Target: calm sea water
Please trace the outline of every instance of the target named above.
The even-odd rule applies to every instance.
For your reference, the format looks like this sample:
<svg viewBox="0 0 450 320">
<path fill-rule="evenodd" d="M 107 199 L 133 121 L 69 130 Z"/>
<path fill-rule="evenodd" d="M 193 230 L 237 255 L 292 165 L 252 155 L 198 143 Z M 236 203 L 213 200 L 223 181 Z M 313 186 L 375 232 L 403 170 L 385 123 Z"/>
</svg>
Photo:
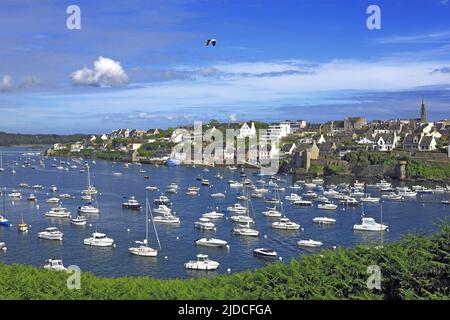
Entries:
<svg viewBox="0 0 450 320">
<path fill-rule="evenodd" d="M 252 204 L 256 214 L 256 227 L 260 232 L 259 238 L 234 236 L 230 233 L 233 226 L 231 221 L 224 219 L 216 221 L 217 231 L 201 231 L 194 228 L 194 223 L 202 214 L 217 207 L 221 210 L 235 203 L 235 198 L 239 191 L 228 187 L 227 180 L 232 179 L 240 180 L 239 171 L 231 171 L 225 168 L 213 168 L 204 173 L 203 168 L 154 166 L 148 165 L 124 167 L 123 163 L 113 164 L 107 161 L 97 160 L 95 165 L 90 162 L 92 182 L 99 191 L 98 202 L 101 211 L 99 215 L 88 215 L 88 224 L 84 227 L 70 225 L 69 219 L 46 218 L 44 214 L 52 206 L 45 203 L 45 199 L 54 196 L 48 189 L 54 183 L 58 188 L 56 194 L 69 193 L 74 199 L 63 200 L 63 205 L 74 215 L 82 202 L 80 191 L 86 187 L 87 176 L 72 168 L 67 172 L 51 167 L 54 158 L 44 159 L 46 168 L 39 167 L 40 156 L 24 156 L 24 152 L 36 150 L 18 147 L 2 149 L 5 172 L 0 173 L 0 187 L 7 187 L 8 191 L 19 189 L 23 195 L 22 200 L 13 202 L 7 198 L 6 213 L 13 227 L 0 227 L 0 242 L 6 242 L 8 250 L 0 253 L 0 262 L 19 263 L 42 266 L 45 260 L 51 258 L 61 258 L 66 266 L 74 264 L 99 276 L 148 275 L 161 278 L 208 276 L 227 272 L 228 267 L 234 272 L 261 267 L 271 261 L 253 256 L 252 249 L 259 247 L 268 247 L 277 251 L 284 261 L 315 251 L 299 248 L 296 242 L 300 239 L 313 239 L 322 241 L 325 247 L 341 246 L 348 247 L 363 243 L 395 240 L 412 231 L 422 234 L 435 232 L 438 219 L 449 216 L 450 206 L 441 205 L 440 201 L 450 197 L 450 193 L 421 196 L 416 199 L 399 202 L 383 202 L 383 222 L 389 225 L 389 233 L 354 232 L 352 225 L 360 222 L 361 207 L 340 209 L 330 212 L 311 207 L 294 207 L 284 200 L 284 211 L 289 218 L 302 225 L 303 231 L 278 231 L 271 228 L 271 223 L 277 219 L 261 216 L 267 204 L 261 199 L 253 199 Z M 141 203 L 145 203 L 145 186 L 156 185 L 163 191 L 170 182 L 178 183 L 180 191 L 177 195 L 168 195 L 173 203 L 173 209 L 181 219 L 181 225 L 156 225 L 162 246 L 157 258 L 147 258 L 130 255 L 126 249 L 145 237 L 145 210 L 140 213 L 122 209 L 121 204 L 129 195 L 134 195 Z M 205 253 L 221 264 L 217 272 L 187 272 L 183 265 L 186 261 L 194 259 L 197 253 Z M 96 230 L 105 233 L 118 244 L 114 249 L 83 246 L 83 239 L 88 237 Z M 208 248 L 194 246 L 194 240 L 207 235 L 228 241 L 230 248 Z M 65 233 L 63 242 L 38 239 L 37 233 L 50 226 L 56 226 Z M 366 215 L 380 221 L 380 204 L 366 204 L 364 208 Z M 326 216 L 338 219 L 334 226 L 320 226 L 312 223 L 312 219 L 318 216 Z M 19 234 L 16 227 L 23 207 L 25 221 L 32 226 L 27 234 Z M 40 184 L 46 188 L 40 191 L 18 188 L 21 181 L 31 185 Z M 200 196 L 192 197 L 185 194 L 189 185 L 201 187 Z M 215 200 L 210 197 L 211 193 L 226 191 L 226 199 Z M 209 180 L 211 185 L 204 188 L 195 178 L 199 175 Z M 26 199 L 31 192 L 38 196 L 38 204 L 29 203 Z M 22 168 L 21 164 L 28 159 L 34 159 L 33 167 Z M 288 187 L 292 182 L 292 176 L 279 176 L 288 181 L 281 186 Z M 219 170 L 225 177 L 222 181 L 213 177 Z M 151 202 L 160 192 L 147 192 Z M 150 179 L 144 179 L 140 169 L 145 170 Z M 250 169 L 246 175 L 256 181 Z M 151 244 L 155 245 L 155 236 L 151 233 Z M 122 176 L 114 176 L 112 172 L 123 172 Z M 290 190 L 280 194 L 283 200 Z M 10 173 L 13 168 L 17 174 Z"/>
</svg>

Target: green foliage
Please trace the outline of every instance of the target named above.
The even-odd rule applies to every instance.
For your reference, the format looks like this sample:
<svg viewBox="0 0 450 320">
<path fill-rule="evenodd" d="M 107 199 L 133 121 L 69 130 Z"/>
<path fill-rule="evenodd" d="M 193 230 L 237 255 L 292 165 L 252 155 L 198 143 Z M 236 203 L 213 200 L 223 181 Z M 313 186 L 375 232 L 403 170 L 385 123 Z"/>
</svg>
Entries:
<svg viewBox="0 0 450 320">
<path fill-rule="evenodd" d="M 42 135 L 20 134 L 15 134 L 0 132 L 0 146 L 23 145 L 31 145 L 42 144 L 46 145 L 51 144 L 60 143 L 64 144 L 72 142 L 81 141 L 91 136 L 82 134 L 66 135 Z"/>
<path fill-rule="evenodd" d="M 408 177 L 413 178 L 418 178 L 416 177 L 431 179 L 436 178 L 440 179 L 445 178 L 450 178 L 450 163 L 446 162 L 430 161 L 424 161 L 412 159 L 408 159 L 406 168 Z"/>
<path fill-rule="evenodd" d="M 138 150 L 139 155 L 145 157 L 150 157 L 155 156 L 158 152 L 165 151 L 170 153 L 170 150 L 174 147 L 174 143 L 170 141 L 167 142 L 163 141 L 155 141 L 157 142 L 147 143 L 143 144 Z"/>
<path fill-rule="evenodd" d="M 326 168 L 322 165 L 315 164 L 311 165 L 310 170 L 311 173 L 317 176 L 320 176 L 324 174 L 324 168 Z"/>
<path fill-rule="evenodd" d="M 344 167 L 340 165 L 332 164 L 328 164 L 324 169 L 324 174 L 327 175 L 335 175 L 344 174 L 346 171 Z"/>
<path fill-rule="evenodd" d="M 450 299 L 450 228 L 448 224 L 442 223 L 441 229 L 437 234 L 430 236 L 411 235 L 400 241 L 381 246 L 358 246 L 353 248 L 332 250 L 328 249 L 284 263 L 277 262 L 260 269 L 215 277 L 183 280 L 175 279 L 166 280 L 142 277 L 99 278 L 87 272 L 82 273 L 80 290 L 69 290 L 66 286 L 67 274 L 63 272 L 55 272 L 29 266 L 16 264 L 10 265 L 0 264 L 0 299 L 387 299 Z M 369 265 L 378 265 L 382 273 L 381 290 L 369 290 L 366 283 L 369 276 L 366 272 Z"/>
<path fill-rule="evenodd" d="M 398 159 L 389 152 L 372 152 L 361 150 L 356 152 L 352 152 L 345 154 L 344 159 L 354 166 L 360 166 L 365 167 L 371 165 L 377 165 L 392 166 L 397 164 Z"/>
</svg>

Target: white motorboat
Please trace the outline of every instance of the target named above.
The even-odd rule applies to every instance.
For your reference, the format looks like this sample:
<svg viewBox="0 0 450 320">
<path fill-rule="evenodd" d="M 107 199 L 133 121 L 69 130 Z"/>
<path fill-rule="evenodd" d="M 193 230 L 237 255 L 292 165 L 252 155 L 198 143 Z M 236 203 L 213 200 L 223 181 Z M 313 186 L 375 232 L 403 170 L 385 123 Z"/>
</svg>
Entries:
<svg viewBox="0 0 450 320">
<path fill-rule="evenodd" d="M 99 208 L 94 206 L 90 203 L 88 203 L 81 206 L 78 209 L 78 213 L 81 214 L 98 214 L 100 213 Z"/>
<path fill-rule="evenodd" d="M 263 198 L 263 195 L 264 194 L 255 192 L 251 194 L 251 198 L 259 199 Z"/>
<path fill-rule="evenodd" d="M 450 205 L 450 200 L 445 200 L 441 201 L 441 203 L 446 205 Z"/>
<path fill-rule="evenodd" d="M 303 194 L 303 198 L 314 198 L 318 197 L 318 194 L 312 191 L 307 191 L 307 192 Z"/>
<path fill-rule="evenodd" d="M 50 217 L 66 218 L 70 218 L 71 214 L 71 212 L 67 211 L 67 209 L 60 206 L 53 208 L 49 211 L 45 213 L 45 216 Z"/>
<path fill-rule="evenodd" d="M 172 213 L 172 209 L 168 207 L 165 205 L 159 205 L 158 207 L 153 209 L 153 212 L 159 214 L 170 214 Z"/>
<path fill-rule="evenodd" d="M 339 194 L 339 192 L 333 189 L 327 189 L 329 190 L 325 190 L 323 193 L 324 196 L 328 197 L 332 197 L 332 198 Z"/>
<path fill-rule="evenodd" d="M 318 184 L 323 184 L 324 182 L 325 181 L 321 178 L 315 178 L 311 180 L 312 183 L 317 185 Z"/>
<path fill-rule="evenodd" d="M 13 190 L 12 192 L 8 194 L 9 197 L 15 199 L 21 199 L 22 197 L 22 196 L 21 192 L 17 191 L 18 190 Z"/>
<path fill-rule="evenodd" d="M 206 179 L 202 179 L 201 181 L 201 185 L 205 186 L 209 186 L 209 181 Z"/>
<path fill-rule="evenodd" d="M 219 219 L 224 217 L 224 215 L 225 214 L 214 211 L 210 211 L 212 212 L 209 212 L 202 214 L 202 217 L 210 219 Z"/>
<path fill-rule="evenodd" d="M 186 195 L 193 196 L 197 196 L 199 195 L 198 191 L 192 190 L 188 190 L 186 193 Z"/>
<path fill-rule="evenodd" d="M 30 194 L 27 199 L 27 200 L 32 202 L 37 201 L 37 196 L 36 198 L 35 194 Z"/>
<path fill-rule="evenodd" d="M 153 219 L 154 222 L 168 224 L 176 224 L 180 223 L 180 218 L 172 214 L 166 214 L 159 216 L 155 216 Z"/>
<path fill-rule="evenodd" d="M 206 271 L 211 270 L 215 270 L 219 267 L 220 263 L 209 259 L 207 254 L 198 254 L 197 256 L 197 260 L 193 260 L 189 261 L 186 263 L 184 265 L 186 269 L 195 270 L 204 270 Z"/>
<path fill-rule="evenodd" d="M 50 190 L 52 192 L 56 192 L 58 190 L 56 185 L 51 185 Z"/>
<path fill-rule="evenodd" d="M 255 188 L 254 191 L 256 193 L 264 194 L 268 192 L 269 192 L 269 190 L 265 188 Z"/>
<path fill-rule="evenodd" d="M 167 190 L 166 188 L 166 193 L 170 193 L 175 194 L 179 191 L 178 190 L 177 188 L 168 188 Z"/>
<path fill-rule="evenodd" d="M 200 188 L 195 186 L 189 186 L 187 190 L 190 191 L 198 191 L 196 192 L 200 191 Z"/>
<path fill-rule="evenodd" d="M 359 202 L 354 198 L 350 197 L 346 197 L 345 199 L 340 200 L 340 204 L 347 206 L 358 206 L 359 204 Z"/>
<path fill-rule="evenodd" d="M 238 214 L 240 215 L 234 215 L 230 217 L 230 220 L 234 222 L 241 223 L 253 223 L 253 219 L 247 215 L 243 214 Z"/>
<path fill-rule="evenodd" d="M 415 197 L 417 196 L 417 192 L 409 190 L 399 190 L 398 193 L 399 196 L 411 198 L 411 197 Z"/>
<path fill-rule="evenodd" d="M 317 224 L 334 224 L 336 223 L 336 219 L 332 218 L 324 217 L 314 217 L 312 221 Z"/>
<path fill-rule="evenodd" d="M 398 201 L 403 200 L 403 198 L 402 196 L 397 194 L 393 192 L 389 192 L 391 193 L 381 195 L 381 198 L 387 200 Z"/>
<path fill-rule="evenodd" d="M 376 185 L 375 186 L 380 189 L 384 189 L 391 188 L 392 186 L 392 184 L 387 182 L 388 181 L 382 180 L 380 182 L 376 183 Z"/>
<path fill-rule="evenodd" d="M 325 203 L 330 203 L 329 199 L 326 197 L 322 195 L 318 196 L 317 198 L 313 199 L 314 202 Z"/>
<path fill-rule="evenodd" d="M 313 239 L 309 239 L 307 240 L 301 240 L 297 241 L 297 243 L 299 246 L 306 247 L 310 247 L 315 248 L 320 247 L 324 244 L 320 241 L 312 240 Z"/>
<path fill-rule="evenodd" d="M 280 200 L 278 198 L 274 197 L 273 198 L 267 199 L 265 199 L 265 202 L 268 203 L 275 204 L 279 204 L 280 202 Z"/>
<path fill-rule="evenodd" d="M 136 200 L 134 196 L 131 196 L 126 202 L 122 203 L 122 208 L 126 209 L 135 210 L 140 210 L 141 208 L 141 207 L 140 203 Z"/>
<path fill-rule="evenodd" d="M 235 200 L 244 201 L 248 200 L 247 196 L 243 195 L 239 195 L 235 198 L 237 199 Z"/>
<path fill-rule="evenodd" d="M 363 217 L 362 220 L 361 224 L 356 224 L 353 226 L 353 230 L 370 231 L 384 231 L 389 228 L 388 227 L 388 226 L 383 224 L 377 223 L 374 219 L 374 218 L 367 217 Z"/>
<path fill-rule="evenodd" d="M 282 213 L 277 210 L 276 206 L 272 208 L 267 207 L 266 209 L 268 210 L 263 211 L 262 214 L 263 215 L 267 217 L 281 217 L 282 215 Z"/>
<path fill-rule="evenodd" d="M 53 240 L 57 240 L 62 241 L 63 239 L 63 234 L 58 228 L 54 227 L 50 227 L 45 229 L 45 231 L 39 232 L 38 233 L 38 237 L 42 239 Z"/>
<path fill-rule="evenodd" d="M 87 221 L 86 217 L 82 215 L 80 215 L 78 216 L 70 219 L 71 224 L 78 225 L 83 226 L 81 225 L 86 225 Z"/>
<path fill-rule="evenodd" d="M 158 191 L 158 187 L 154 186 L 148 186 L 144 188 L 148 191 Z"/>
<path fill-rule="evenodd" d="M 37 190 L 41 190 L 45 188 L 41 185 L 34 185 L 30 188 Z"/>
<path fill-rule="evenodd" d="M 0 250 L 5 251 L 7 250 L 7 247 L 5 242 L 0 242 Z"/>
<path fill-rule="evenodd" d="M 210 195 L 212 198 L 225 198 L 225 194 L 218 192 L 220 193 L 214 193 Z"/>
<path fill-rule="evenodd" d="M 228 209 L 225 209 L 229 212 L 241 214 L 239 213 L 246 213 L 247 211 L 246 207 L 245 207 L 238 203 L 237 203 L 232 206 L 226 208 Z"/>
<path fill-rule="evenodd" d="M 195 244 L 200 246 L 217 247 L 223 247 L 227 245 L 227 241 L 219 239 L 211 238 L 202 238 L 195 241 Z"/>
<path fill-rule="evenodd" d="M 207 218 L 201 217 L 198 221 L 194 222 L 194 227 L 203 230 L 214 230 L 215 228 L 215 224 L 211 222 L 211 220 Z"/>
<path fill-rule="evenodd" d="M 29 188 L 29 185 L 27 183 L 23 182 L 19 184 L 19 188 Z"/>
<path fill-rule="evenodd" d="M 91 237 L 84 239 L 84 245 L 95 246 L 102 247 L 106 247 L 113 246 L 114 242 L 114 240 L 110 238 L 107 237 L 105 233 L 94 232 Z"/>
<path fill-rule="evenodd" d="M 290 219 L 286 217 L 282 217 L 284 218 L 279 219 L 279 221 L 273 222 L 271 226 L 275 229 L 292 230 L 296 230 L 300 229 L 300 225 L 294 222 L 290 221 Z"/>
<path fill-rule="evenodd" d="M 148 235 L 149 231 L 148 224 L 149 219 L 148 214 L 149 216 L 149 210 L 151 215 L 152 215 L 150 206 L 148 200 L 147 196 L 146 198 L 146 230 L 145 239 L 142 241 L 135 241 L 135 242 L 140 245 L 135 247 L 130 247 L 128 250 L 131 254 L 139 256 L 148 257 L 156 257 L 158 253 L 158 250 L 150 247 L 148 245 L 148 241 L 149 237 Z M 156 238 L 160 249 L 161 249 L 161 245 L 159 239 L 155 224 L 154 223 L 154 219 L 152 219 L 153 228 L 155 232 Z"/>
<path fill-rule="evenodd" d="M 301 199 L 301 198 L 298 194 L 294 193 L 289 194 L 291 195 L 285 196 L 285 200 L 290 201 L 302 200 Z"/>
<path fill-rule="evenodd" d="M 49 198 L 45 200 L 46 203 L 55 204 L 56 204 L 60 203 L 60 199 L 56 197 L 51 197 L 53 198 Z"/>
<path fill-rule="evenodd" d="M 60 194 L 59 197 L 61 198 L 68 199 L 72 198 L 70 194 L 66 193 L 62 194 Z"/>
<path fill-rule="evenodd" d="M 277 252 L 271 249 L 265 248 L 257 248 L 253 250 L 253 252 L 255 255 L 267 257 L 275 257 L 277 256 Z"/>
<path fill-rule="evenodd" d="M 234 182 L 229 184 L 230 188 L 243 188 L 244 184 L 243 186 L 243 183 L 238 182 Z"/>
<path fill-rule="evenodd" d="M 293 205 L 298 206 L 312 206 L 312 201 L 307 200 L 303 200 L 303 199 L 301 200 L 296 200 L 292 202 Z"/>
<path fill-rule="evenodd" d="M 163 195 L 160 195 L 159 197 L 153 200 L 153 204 L 156 205 L 162 205 L 171 206 L 171 203 L 168 197 Z"/>
<path fill-rule="evenodd" d="M 233 228 L 232 231 L 233 234 L 243 236 L 257 236 L 259 235 L 259 231 L 255 229 L 250 228 L 250 227 L 249 223 L 245 224 L 240 224 L 240 225 Z"/>
<path fill-rule="evenodd" d="M 425 187 L 421 187 L 420 189 L 413 190 L 418 193 L 416 194 L 432 194 L 433 192 L 433 190 Z"/>
<path fill-rule="evenodd" d="M 59 271 L 65 271 L 67 270 L 65 266 L 64 268 L 63 262 L 62 260 L 56 259 L 50 259 L 46 261 L 43 267 L 48 270 Z"/>
<path fill-rule="evenodd" d="M 374 203 L 378 203 L 380 200 L 381 199 L 377 197 L 373 197 L 369 195 L 365 196 L 361 198 L 360 199 L 361 202 Z"/>
<path fill-rule="evenodd" d="M 80 192 L 84 195 L 96 195 L 98 192 L 94 186 L 88 186 L 88 188 L 84 190 L 83 190 Z M 88 172 L 89 174 L 89 169 Z"/>
<path fill-rule="evenodd" d="M 338 206 L 330 202 L 326 203 L 321 203 L 317 205 L 318 210 L 319 209 L 328 210 L 336 210 Z"/>
</svg>

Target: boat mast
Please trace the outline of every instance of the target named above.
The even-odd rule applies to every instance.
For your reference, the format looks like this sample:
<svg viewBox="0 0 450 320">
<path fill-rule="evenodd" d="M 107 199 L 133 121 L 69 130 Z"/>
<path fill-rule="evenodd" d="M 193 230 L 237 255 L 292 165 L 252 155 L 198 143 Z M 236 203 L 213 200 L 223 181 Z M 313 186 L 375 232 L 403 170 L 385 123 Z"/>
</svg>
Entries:
<svg viewBox="0 0 450 320">
<path fill-rule="evenodd" d="M 149 204 L 148 203 L 148 196 L 146 196 L 146 225 L 145 223 L 146 231 L 145 242 L 145 246 L 148 247 L 148 208 Z"/>
<path fill-rule="evenodd" d="M 161 246 L 159 238 L 154 221 L 152 211 L 150 206 L 148 202 L 148 196 L 146 196 L 146 208 L 148 208 L 150 212 L 152 222 L 154 231 L 155 231 L 155 233 L 159 248 L 162 249 Z M 148 225 L 148 221 L 147 219 L 147 223 Z"/>
<path fill-rule="evenodd" d="M 3 215 L 6 216 L 6 202 L 5 198 L 6 194 L 6 188 L 5 186 L 2 194 L 3 198 L 2 196 L 3 200 L 2 198 L 3 206 Z"/>
</svg>

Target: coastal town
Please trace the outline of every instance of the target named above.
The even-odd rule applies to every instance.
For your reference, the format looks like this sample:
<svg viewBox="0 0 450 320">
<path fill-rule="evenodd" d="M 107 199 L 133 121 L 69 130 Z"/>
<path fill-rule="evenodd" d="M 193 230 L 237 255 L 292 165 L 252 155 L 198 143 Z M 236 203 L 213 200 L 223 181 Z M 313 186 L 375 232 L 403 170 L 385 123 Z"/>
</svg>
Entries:
<svg viewBox="0 0 450 320">
<path fill-rule="evenodd" d="M 385 164 L 396 159 L 412 159 L 418 161 L 434 161 L 438 163 L 450 164 L 450 150 L 449 143 L 450 119 L 428 121 L 425 102 L 423 98 L 417 112 L 420 117 L 408 119 L 375 120 L 369 121 L 364 117 L 348 117 L 341 120 L 328 121 L 323 123 L 313 123 L 302 120 L 289 120 L 273 123 L 254 121 L 227 123 L 211 120 L 207 124 L 186 126 L 164 129 L 157 128 L 149 129 L 118 129 L 111 132 L 98 135 L 91 135 L 84 140 L 71 143 L 55 143 L 45 154 L 55 156 L 78 156 L 107 159 L 118 161 L 167 164 L 172 165 L 243 165 L 257 168 L 262 162 L 274 159 L 280 162 L 280 172 L 321 175 L 349 173 L 354 167 L 358 168 Z M 222 163 L 209 161 L 201 156 L 193 161 L 190 147 L 194 148 L 196 143 L 206 144 L 203 132 L 222 132 L 225 137 L 225 130 L 234 130 L 236 136 L 233 143 L 224 143 L 220 151 L 223 159 Z M 251 141 L 257 137 L 266 144 L 267 148 L 253 149 L 248 142 L 243 148 L 235 145 L 238 139 Z M 402 173 L 393 172 L 390 166 L 385 173 L 401 178 Z M 244 154 L 243 160 L 237 161 L 239 152 Z M 183 144 L 184 149 L 174 147 Z M 381 168 L 377 167 L 378 175 Z"/>
</svg>

